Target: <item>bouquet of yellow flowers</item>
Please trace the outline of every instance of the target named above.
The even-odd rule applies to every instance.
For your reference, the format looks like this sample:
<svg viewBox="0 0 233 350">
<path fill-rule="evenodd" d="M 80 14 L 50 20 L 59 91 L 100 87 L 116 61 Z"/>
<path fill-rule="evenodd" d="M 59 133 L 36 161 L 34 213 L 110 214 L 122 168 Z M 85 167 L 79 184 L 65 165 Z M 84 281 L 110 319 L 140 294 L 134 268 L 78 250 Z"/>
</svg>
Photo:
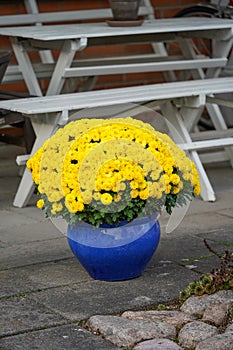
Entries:
<svg viewBox="0 0 233 350">
<path fill-rule="evenodd" d="M 193 196 L 200 194 L 200 186 L 197 171 L 195 165 L 186 155 L 171 139 L 168 135 L 155 130 L 152 126 L 139 120 L 128 117 L 127 118 L 105 119 L 83 119 L 71 122 L 64 127 L 59 129 L 27 162 L 27 166 L 37 187 L 40 198 L 37 203 L 38 207 L 45 210 L 47 217 L 62 217 L 71 225 L 82 220 L 94 226 L 98 226 L 104 223 L 117 225 L 122 221 L 129 222 L 140 215 L 151 215 L 165 208 L 170 215 L 174 206 L 183 206 Z"/>
</svg>

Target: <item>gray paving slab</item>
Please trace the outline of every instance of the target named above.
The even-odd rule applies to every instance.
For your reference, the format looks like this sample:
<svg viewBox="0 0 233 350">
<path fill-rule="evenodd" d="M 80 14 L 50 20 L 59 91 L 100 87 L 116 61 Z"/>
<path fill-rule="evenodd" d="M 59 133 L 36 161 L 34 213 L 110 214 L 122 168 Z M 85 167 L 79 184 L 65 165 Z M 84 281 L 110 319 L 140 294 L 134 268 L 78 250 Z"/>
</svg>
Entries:
<svg viewBox="0 0 233 350">
<path fill-rule="evenodd" d="M 210 253 L 205 246 L 202 237 L 198 237 L 190 235 L 180 236 L 170 238 L 168 237 L 162 237 L 158 250 L 156 254 L 157 259 L 170 260 L 175 263 L 179 263 L 185 259 L 190 260 L 199 259 L 208 255 L 210 255 Z M 215 243 L 213 243 L 213 246 L 219 246 Z"/>
<path fill-rule="evenodd" d="M 212 270 L 218 266 L 219 266 L 219 259 L 213 256 L 208 256 L 200 259 L 195 259 L 191 261 L 185 261 L 181 262 L 181 266 L 185 266 L 186 268 L 193 269 L 191 270 L 202 274 L 209 274 Z"/>
<path fill-rule="evenodd" d="M 29 242 L 41 241 L 46 240 L 52 240 L 55 238 L 63 238 L 63 235 L 49 221 L 36 222 L 32 222 L 33 219 L 29 220 L 26 218 L 18 218 L 16 213 L 11 213 L 10 218 L 15 216 L 14 221 L 18 219 L 18 221 L 23 220 L 22 224 L 16 223 L 12 224 L 12 226 L 8 226 L 6 221 L 9 216 L 2 212 L 1 214 L 5 216 L 5 222 L 3 222 L 3 228 L 0 223 L 0 232 L 1 242 L 5 243 L 6 245 L 25 244 Z"/>
<path fill-rule="evenodd" d="M 28 222 L 28 224 L 32 224 L 36 225 L 37 221 L 32 218 L 27 217 L 27 221 L 25 220 L 25 216 L 5 210 L 1 210 L 1 214 L 0 229 L 2 231 L 7 229 L 11 229 L 16 228 L 22 225 L 23 226 L 25 226 Z M 17 230 L 15 233 L 14 232 L 12 232 L 17 235 Z"/>
<path fill-rule="evenodd" d="M 228 165 L 227 167 L 225 163 L 219 163 L 218 165 L 214 164 L 210 165 L 207 170 L 208 172 L 208 176 L 210 180 L 214 185 L 217 189 L 221 189 L 221 192 L 228 192 L 233 186 L 233 179 L 232 172 L 233 172 L 232 168 Z M 218 192 L 217 194 L 217 198 L 220 198 L 220 194 Z"/>
<path fill-rule="evenodd" d="M 216 230 L 216 229 L 212 231 L 202 233 L 198 233 L 197 236 L 202 238 L 206 238 L 209 243 L 209 240 L 212 247 L 213 242 L 217 243 L 215 245 L 216 249 L 220 248 L 220 246 L 222 246 L 226 248 L 233 248 L 233 225 L 229 230 L 226 228 L 220 228 Z"/>
<path fill-rule="evenodd" d="M 60 238 L 40 241 L 30 242 L 19 244 L 13 244 L 11 245 L 3 244 L 2 248 L 0 248 L 0 263 L 1 269 L 14 268 L 12 267 L 24 266 L 38 263 L 47 262 L 72 257 L 72 254 L 69 248 L 65 238 L 62 237 Z"/>
<path fill-rule="evenodd" d="M 5 335 L 15 334 L 37 329 L 44 328 L 52 326 L 66 323 L 66 319 L 45 307 L 41 304 L 36 303 L 34 300 L 31 300 L 26 297 L 19 297 L 4 299 L 0 300 L 1 317 L 0 330 L 0 336 L 7 336 Z"/>
<path fill-rule="evenodd" d="M 13 206 L 12 205 L 13 202 L 8 201 L 9 207 L 0 208 L 0 210 L 6 210 L 12 214 L 17 214 L 26 219 L 29 218 L 35 220 L 39 222 L 45 221 L 49 221 L 50 220 L 46 219 L 42 211 L 37 208 L 34 204 L 32 205 L 27 206 L 26 210 L 22 210 L 22 208 L 18 208 Z M 11 195 L 13 191 L 11 189 Z M 7 205 L 7 202 L 4 204 Z M 36 201 L 35 202 L 36 204 Z"/>
<path fill-rule="evenodd" d="M 186 236 L 191 234 L 196 236 L 198 233 L 211 231 L 216 230 L 216 226 L 219 229 L 223 228 L 229 230 L 233 227 L 233 216 L 225 214 L 225 209 L 219 209 L 219 210 L 214 207 L 212 211 L 205 212 L 200 206 L 200 212 L 192 212 L 192 204 L 190 210 L 187 214 L 183 219 L 180 224 L 175 230 L 170 233 L 166 234 L 165 229 L 167 222 L 162 216 L 161 218 L 162 232 L 163 236 L 172 237 Z M 231 202 L 233 197 L 233 192 L 232 190 Z M 193 206 L 198 205 L 194 201 Z"/>
<path fill-rule="evenodd" d="M 91 279 L 84 269 L 80 265 L 76 258 L 68 258 L 55 261 L 35 264 L 24 266 L 23 267 L 0 270 L 0 282 L 1 286 L 0 291 L 0 297 L 8 297 L 21 294 L 59 286 L 65 286 L 70 284 L 86 282 Z"/>
<path fill-rule="evenodd" d="M 22 334 L 15 336 L 7 337 L 0 340 L 0 347 L 5 350 L 49 350 L 110 350 L 118 348 L 111 343 L 103 339 L 99 336 L 96 336 L 84 329 L 80 327 L 76 324 L 71 324 L 69 325 L 59 326 L 55 328 L 51 328 L 43 330 Z"/>
<path fill-rule="evenodd" d="M 165 303 L 169 301 L 177 299 L 179 291 L 187 285 L 190 280 L 197 278 L 198 274 L 183 267 L 176 265 L 162 262 L 155 267 L 149 266 L 141 277 L 132 280 L 117 282 L 112 282 L 96 281 L 92 280 L 71 285 L 64 287 L 52 288 L 34 293 L 30 293 L 28 297 L 62 315 L 71 321 L 78 321 L 86 319 L 95 314 L 114 314 L 119 313 L 127 309 L 138 309 L 148 307 L 160 303 Z"/>
<path fill-rule="evenodd" d="M 2 162 L 2 158 L 1 160 L 1 169 L 0 186 L 1 190 L 0 205 L 0 209 L 4 204 L 4 207 L 7 203 L 3 198 L 2 196 L 5 195 L 11 196 L 13 198 L 14 193 L 16 192 L 18 183 L 19 183 L 20 179 L 16 174 L 13 176 L 9 176 L 9 174 L 13 175 L 12 169 L 7 169 Z M 6 173 L 5 177 L 3 173 L 2 174 L 3 168 Z M 10 206 L 10 203 L 8 203 L 8 206 Z"/>
</svg>

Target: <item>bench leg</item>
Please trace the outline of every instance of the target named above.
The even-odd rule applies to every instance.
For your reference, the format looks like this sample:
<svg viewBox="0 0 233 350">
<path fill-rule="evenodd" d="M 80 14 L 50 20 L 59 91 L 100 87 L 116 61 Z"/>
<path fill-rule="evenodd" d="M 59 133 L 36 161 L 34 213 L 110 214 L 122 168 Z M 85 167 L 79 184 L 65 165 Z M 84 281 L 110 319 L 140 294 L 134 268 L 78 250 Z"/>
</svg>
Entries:
<svg viewBox="0 0 233 350">
<path fill-rule="evenodd" d="M 207 109 L 209 113 L 211 119 L 213 123 L 216 130 L 227 130 L 228 128 L 226 124 L 221 111 L 218 105 L 214 104 L 211 104 L 207 103 Z M 229 159 L 232 167 L 233 167 L 233 147 L 226 147 L 228 148 L 224 148 L 224 150 L 228 159 Z"/>
<path fill-rule="evenodd" d="M 31 175 L 27 169 L 26 168 L 23 175 L 14 200 L 13 204 L 16 208 L 17 207 L 21 208 L 27 205 L 33 193 L 34 189 L 34 183 L 33 183 Z"/>
<path fill-rule="evenodd" d="M 31 154 L 33 154 L 42 146 L 46 139 L 48 139 L 54 131 L 61 116 L 57 114 L 53 115 L 51 114 L 49 120 L 50 124 L 45 124 L 41 121 L 46 120 L 46 116 L 32 117 L 38 121 L 36 122 L 32 120 L 32 124 L 36 132 L 37 137 L 33 146 Z M 21 208 L 26 206 L 32 195 L 34 190 L 34 184 L 32 180 L 32 177 L 27 168 L 26 168 L 24 172 L 16 194 L 13 202 L 13 206 Z"/>
<path fill-rule="evenodd" d="M 161 109 L 164 116 L 168 121 L 168 127 L 170 131 L 171 136 L 176 143 L 181 143 L 181 141 L 188 143 L 192 143 L 192 140 L 190 136 L 186 126 L 183 120 L 188 120 L 190 117 L 193 111 L 195 119 L 195 113 L 199 113 L 199 109 L 191 108 L 189 113 L 182 117 L 177 109 L 170 101 L 165 104 L 161 105 Z M 195 162 L 197 170 L 199 174 L 200 181 L 201 187 L 201 196 L 204 201 L 215 201 L 216 197 L 214 191 L 203 166 L 197 151 L 190 151 L 190 155 L 193 161 Z M 185 108 L 186 112 L 188 111 L 188 108 Z"/>
</svg>

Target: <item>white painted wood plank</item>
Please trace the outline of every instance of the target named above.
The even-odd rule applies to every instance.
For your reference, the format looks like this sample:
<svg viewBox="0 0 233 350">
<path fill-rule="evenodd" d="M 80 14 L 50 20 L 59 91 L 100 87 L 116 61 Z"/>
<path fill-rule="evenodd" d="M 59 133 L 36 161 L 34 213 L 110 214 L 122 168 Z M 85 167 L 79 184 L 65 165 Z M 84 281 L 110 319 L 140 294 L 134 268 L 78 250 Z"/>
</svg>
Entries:
<svg viewBox="0 0 233 350">
<path fill-rule="evenodd" d="M 169 69 L 183 70 L 197 67 L 201 68 L 214 67 L 224 67 L 228 61 L 224 58 L 212 59 L 199 59 L 191 61 L 187 60 L 182 60 L 178 58 L 174 61 L 164 58 L 164 62 L 161 63 L 161 67 L 156 61 L 156 55 L 154 55 L 154 63 L 148 60 L 152 55 L 147 56 L 149 57 L 137 57 L 138 63 L 132 63 L 135 61 L 135 57 L 122 58 L 118 58 L 95 60 L 90 59 L 74 62 L 74 66 L 67 70 L 66 68 L 65 77 L 80 77 L 92 75 L 94 70 L 96 75 L 104 75 L 120 73 L 141 72 L 149 72 L 154 70 L 161 71 Z M 48 78 L 52 76 L 54 65 L 53 63 L 49 64 L 34 64 L 33 67 L 36 73 L 36 75 L 39 79 Z M 21 81 L 23 78 L 22 74 L 17 65 L 10 65 L 7 69 L 3 82 L 6 83 L 13 81 Z M 125 62 L 129 60 L 129 64 Z"/>
<path fill-rule="evenodd" d="M 41 26 L 34 26 L 30 27 L 30 31 L 28 30 L 28 26 L 16 27 L 0 27 L 0 35 L 15 36 L 45 41 L 71 39 L 78 39 L 84 37 L 95 38 L 130 35 L 144 34 L 179 33 L 184 33 L 186 34 L 190 31 L 195 32 L 208 31 L 208 36 L 211 35 L 209 31 L 213 31 L 213 35 L 218 36 L 217 31 L 225 30 L 223 34 L 229 37 L 233 35 L 233 24 L 231 20 L 210 18 L 203 18 L 177 18 L 167 19 L 145 20 L 142 26 L 128 27 L 114 27 L 108 26 L 108 24 L 104 22 L 98 23 L 73 24 Z"/>
<path fill-rule="evenodd" d="M 207 140 L 224 138 L 227 137 L 233 137 L 233 128 L 229 128 L 225 130 L 215 130 L 203 131 L 195 133 L 191 133 L 190 135 L 192 140 L 195 141 Z"/>
<path fill-rule="evenodd" d="M 194 151 L 194 150 L 198 151 L 207 149 L 222 148 L 228 146 L 233 146 L 233 137 L 231 138 L 220 139 L 212 140 L 206 140 L 189 143 L 183 144 L 179 144 L 179 147 L 184 150 L 187 151 Z"/>
<path fill-rule="evenodd" d="M 79 77 L 92 75 L 95 71 L 95 76 L 100 75 L 108 75 L 121 73 L 121 74 L 125 73 L 144 72 L 175 70 L 184 70 L 197 68 L 218 67 L 224 67 L 227 62 L 227 58 L 220 58 L 218 59 L 199 59 L 174 61 L 138 63 L 126 64 L 119 64 L 105 65 L 85 67 L 74 67 L 65 69 L 65 73 L 64 77 L 68 78 L 71 77 Z"/>
<path fill-rule="evenodd" d="M 183 81 L 167 83 L 155 84 L 140 86 L 92 91 L 68 94 L 21 99 L 4 101 L 0 101 L 0 108 L 8 109 L 22 113 L 26 115 L 31 114 L 58 112 L 65 110 L 75 110 L 83 108 L 102 106 L 107 106 L 112 104 L 116 104 L 132 102 L 156 101 L 166 99 L 170 99 L 195 96 L 221 93 L 233 91 L 233 77 L 228 77 L 226 78 L 216 78 L 203 80 Z"/>
<path fill-rule="evenodd" d="M 16 164 L 20 166 L 25 165 L 27 161 L 30 157 L 30 155 L 20 155 L 16 157 Z"/>
<path fill-rule="evenodd" d="M 229 157 L 227 155 L 225 151 L 220 150 L 215 150 L 214 152 L 210 152 L 200 153 L 199 155 L 200 159 L 203 164 L 209 164 L 223 162 L 229 161 Z"/>
</svg>

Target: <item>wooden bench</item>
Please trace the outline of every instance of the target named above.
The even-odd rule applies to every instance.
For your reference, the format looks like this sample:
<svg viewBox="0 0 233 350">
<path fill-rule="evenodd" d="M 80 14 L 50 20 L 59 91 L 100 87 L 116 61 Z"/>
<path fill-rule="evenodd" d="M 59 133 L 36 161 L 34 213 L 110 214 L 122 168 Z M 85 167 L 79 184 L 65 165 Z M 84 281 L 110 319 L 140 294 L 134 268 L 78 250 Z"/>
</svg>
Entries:
<svg viewBox="0 0 233 350">
<path fill-rule="evenodd" d="M 233 91 L 233 77 L 229 78 L 213 78 L 209 79 L 166 83 L 132 87 L 111 89 L 98 91 L 91 91 L 52 96 L 48 96 L 16 100 L 8 101 L 4 101 L 0 103 L 0 108 L 4 108 L 21 113 L 25 116 L 31 119 L 34 128 L 37 136 L 32 152 L 33 153 L 40 148 L 46 139 L 61 125 L 67 123 L 72 116 L 80 110 L 87 109 L 86 116 L 90 116 L 89 111 L 93 108 L 104 108 L 102 107 L 131 103 L 143 104 L 150 102 L 150 106 L 159 106 L 164 118 L 176 128 L 176 133 L 173 128 L 170 129 L 171 135 L 177 143 L 181 143 L 181 147 L 190 152 L 191 157 L 195 162 L 200 175 L 202 190 L 201 196 L 204 200 L 215 201 L 215 195 L 197 152 L 200 149 L 208 150 L 233 146 L 233 139 L 232 135 L 227 134 L 228 130 L 222 130 L 223 135 L 219 138 L 201 140 L 193 142 L 190 136 L 189 130 L 190 120 L 200 114 L 200 110 L 205 106 L 208 96 L 214 99 L 216 94 L 224 93 Z M 33 186 L 31 175 L 26 169 L 23 176 L 14 201 L 14 206 L 21 207 L 27 205 L 33 191 Z M 224 103 L 222 100 L 211 100 L 211 103 L 219 102 Z M 233 160 L 229 153 L 229 158 L 233 164 Z M 84 117 L 82 113 L 76 117 Z M 23 163 L 28 158 L 24 156 Z M 184 142 L 179 142 L 181 137 Z M 22 163 L 22 158 L 17 161 Z M 233 102 L 227 102 L 232 106 Z M 177 139 L 177 130 L 179 136 Z"/>
</svg>

